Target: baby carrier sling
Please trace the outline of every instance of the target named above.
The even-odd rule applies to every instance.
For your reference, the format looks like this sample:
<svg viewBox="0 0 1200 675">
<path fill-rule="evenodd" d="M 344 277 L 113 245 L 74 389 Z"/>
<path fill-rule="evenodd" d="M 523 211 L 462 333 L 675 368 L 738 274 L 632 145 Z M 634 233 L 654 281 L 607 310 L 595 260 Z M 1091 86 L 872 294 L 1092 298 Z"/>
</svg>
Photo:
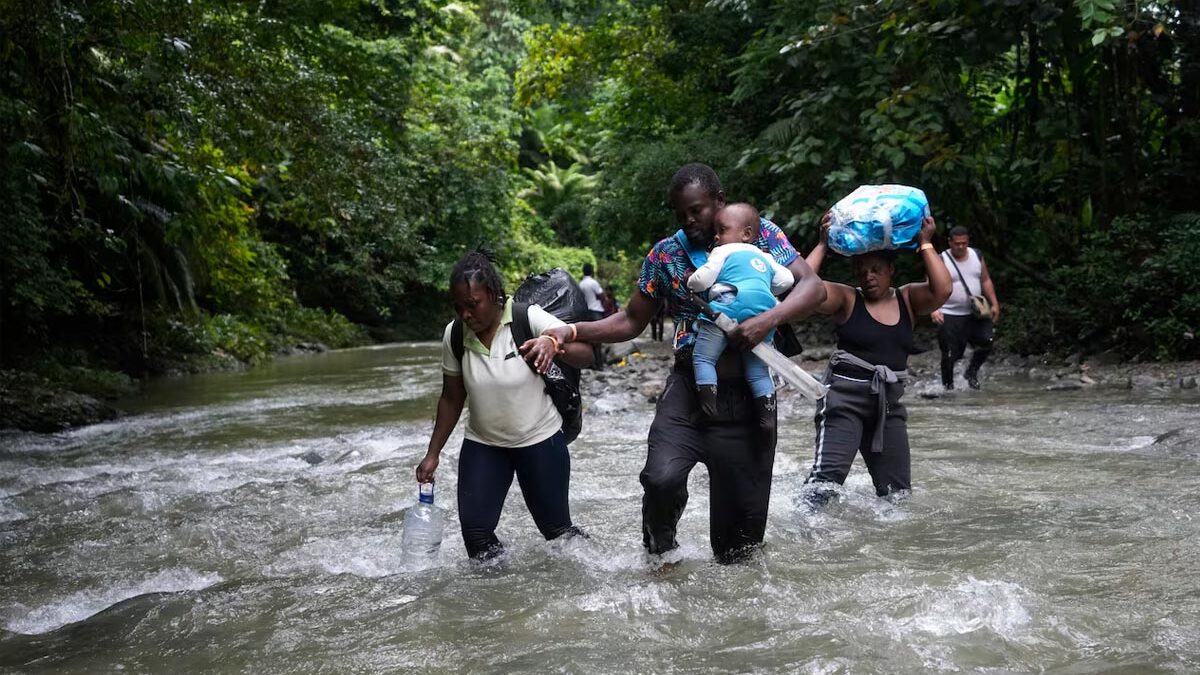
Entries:
<svg viewBox="0 0 1200 675">
<path fill-rule="evenodd" d="M 802 353 L 803 347 L 799 340 L 794 328 L 791 323 L 783 323 L 775 328 L 774 347 L 785 356 L 790 357 Z M 698 269 L 704 265 L 708 259 L 707 251 L 694 248 L 691 244 L 683 230 L 679 229 L 673 236 L 687 254 L 692 264 L 693 268 Z M 786 298 L 791 289 L 781 297 Z"/>
</svg>

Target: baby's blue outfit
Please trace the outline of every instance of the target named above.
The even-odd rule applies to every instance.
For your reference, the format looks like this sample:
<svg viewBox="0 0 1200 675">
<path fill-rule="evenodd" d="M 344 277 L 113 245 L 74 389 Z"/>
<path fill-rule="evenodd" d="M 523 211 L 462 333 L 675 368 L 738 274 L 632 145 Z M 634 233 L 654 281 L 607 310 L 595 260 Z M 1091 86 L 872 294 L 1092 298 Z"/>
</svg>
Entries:
<svg viewBox="0 0 1200 675">
<path fill-rule="evenodd" d="M 771 289 L 774 272 L 764 252 L 748 249 L 731 252 L 725 259 L 716 280 L 711 288 L 709 307 L 740 322 L 774 307 L 778 303 Z M 717 385 L 716 363 L 727 344 L 727 335 L 708 318 L 701 316 L 696 323 L 697 338 L 693 353 L 693 368 L 696 385 Z M 767 365 L 747 349 L 743 354 L 743 365 L 746 379 L 755 398 L 772 395 L 775 388 Z M 774 339 L 773 329 L 763 341 L 769 344 Z M 732 289 L 722 292 L 721 283 Z"/>
</svg>

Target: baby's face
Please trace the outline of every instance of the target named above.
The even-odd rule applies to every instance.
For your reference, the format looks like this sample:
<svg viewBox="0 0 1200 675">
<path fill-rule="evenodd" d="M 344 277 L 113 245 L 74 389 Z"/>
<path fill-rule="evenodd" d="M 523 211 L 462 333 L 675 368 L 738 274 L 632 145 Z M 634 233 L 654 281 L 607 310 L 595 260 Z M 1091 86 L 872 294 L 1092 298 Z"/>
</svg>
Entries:
<svg viewBox="0 0 1200 675">
<path fill-rule="evenodd" d="M 719 246 L 734 243 L 749 243 L 750 229 L 734 215 L 722 211 L 715 217 L 715 245 Z"/>
</svg>

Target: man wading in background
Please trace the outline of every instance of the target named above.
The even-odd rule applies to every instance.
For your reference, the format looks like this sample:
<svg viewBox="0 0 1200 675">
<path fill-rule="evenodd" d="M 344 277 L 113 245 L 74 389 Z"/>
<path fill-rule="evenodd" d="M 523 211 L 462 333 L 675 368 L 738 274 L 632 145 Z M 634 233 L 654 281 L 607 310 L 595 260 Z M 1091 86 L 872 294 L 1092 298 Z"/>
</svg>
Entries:
<svg viewBox="0 0 1200 675">
<path fill-rule="evenodd" d="M 762 543 L 766 524 L 776 437 L 758 433 L 752 397 L 742 372 L 739 349 L 726 349 L 718 362 L 717 416 L 701 415 L 691 366 L 697 312 L 688 302 L 687 277 L 697 269 L 691 258 L 705 256 L 714 239 L 713 215 L 725 204 L 725 195 L 715 172 L 704 164 L 690 164 L 681 168 L 672 179 L 666 197 L 681 230 L 657 242 L 643 263 L 636 290 L 623 310 L 605 319 L 546 330 L 563 344 L 572 340 L 610 343 L 633 339 L 643 331 L 663 302 L 676 321 L 675 362 L 658 403 L 649 433 L 647 460 L 639 478 L 643 488 L 643 542 L 649 554 L 659 556 L 677 548 L 676 527 L 688 499 L 687 478 L 697 461 L 706 465 L 710 479 L 710 526 L 712 550 L 720 562 L 734 562 L 746 556 Z M 729 337 L 733 345 L 743 350 L 757 344 L 775 327 L 811 313 L 826 298 L 823 285 L 776 225 L 764 219 L 754 244 L 792 272 L 797 281 L 791 293 L 775 307 L 743 322 Z M 674 563 L 660 559 L 667 568 Z"/>
<path fill-rule="evenodd" d="M 931 313 L 931 318 L 938 326 L 938 340 L 941 353 L 941 375 L 944 388 L 950 390 L 954 388 L 954 371 L 956 362 L 963 357 L 967 343 L 974 349 L 964 376 L 969 386 L 979 390 L 978 372 L 991 352 L 993 340 L 993 325 L 1000 317 L 1000 307 L 993 284 L 982 256 L 978 251 L 970 247 L 969 231 L 964 226 L 955 226 L 949 232 L 949 250 L 941 252 L 941 258 L 950 273 L 953 287 L 950 297 L 940 309 Z M 975 298 L 985 298 L 989 305 L 981 315 Z"/>
</svg>

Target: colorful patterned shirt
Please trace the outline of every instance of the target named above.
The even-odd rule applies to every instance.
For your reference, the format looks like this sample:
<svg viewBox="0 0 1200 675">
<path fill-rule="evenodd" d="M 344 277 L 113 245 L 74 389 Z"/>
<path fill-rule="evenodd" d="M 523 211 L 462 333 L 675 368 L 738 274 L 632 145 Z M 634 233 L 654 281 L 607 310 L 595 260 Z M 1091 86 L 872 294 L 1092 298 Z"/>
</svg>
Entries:
<svg viewBox="0 0 1200 675">
<path fill-rule="evenodd" d="M 699 313 L 689 304 L 687 289 L 684 278 L 696 270 L 686 251 L 673 234 L 656 243 L 643 262 L 639 277 L 638 288 L 643 294 L 666 303 L 666 310 L 676 321 L 674 348 L 676 352 L 693 344 L 695 340 L 694 322 Z M 798 253 L 778 226 L 766 219 L 760 219 L 760 236 L 754 243 L 759 249 L 769 254 L 782 266 L 787 267 L 798 257 Z"/>
</svg>

